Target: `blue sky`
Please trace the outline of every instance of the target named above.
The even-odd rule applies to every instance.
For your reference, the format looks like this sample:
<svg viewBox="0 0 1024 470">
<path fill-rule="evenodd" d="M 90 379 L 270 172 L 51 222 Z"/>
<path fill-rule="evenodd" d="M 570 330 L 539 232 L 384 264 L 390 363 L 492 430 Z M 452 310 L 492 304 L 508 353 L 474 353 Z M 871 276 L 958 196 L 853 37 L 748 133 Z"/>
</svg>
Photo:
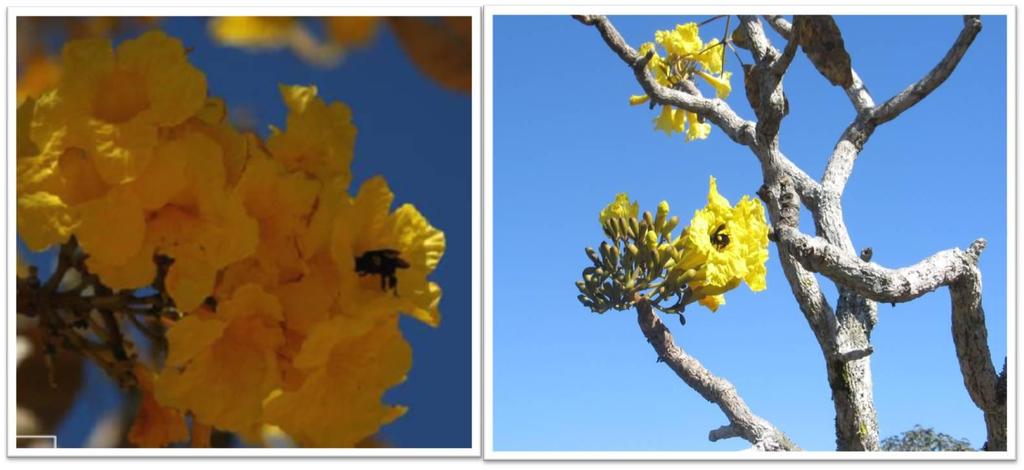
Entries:
<svg viewBox="0 0 1024 470">
<path fill-rule="evenodd" d="M 206 31 L 206 18 L 178 17 L 163 20 L 160 27 L 193 49 L 188 59 L 206 74 L 210 95 L 223 97 L 236 118 L 244 116 L 265 136 L 268 124 L 284 127 L 286 112 L 277 88 L 278 84 L 317 84 L 320 96 L 329 101 L 341 100 L 350 106 L 359 132 L 356 143 L 352 191 L 363 181 L 376 174 L 384 175 L 395 193 L 395 207 L 410 201 L 436 226 L 446 233 L 447 251 L 432 279 L 442 286 L 441 325 L 436 330 L 404 317 L 400 325 L 414 352 L 413 366 L 406 382 L 390 391 L 385 400 L 410 407 L 408 414 L 382 430 L 382 437 L 399 447 L 469 447 L 471 443 L 471 215 L 471 97 L 443 89 L 416 69 L 386 25 L 368 48 L 353 50 L 339 68 L 313 68 L 287 51 L 254 54 L 214 44 Z M 118 402 L 103 397 L 114 390 L 93 367 L 88 369 L 92 386 L 79 401 L 61 431 L 61 446 L 81 445 L 98 414 Z"/>
<path fill-rule="evenodd" d="M 720 192 L 733 203 L 761 186 L 761 172 L 754 156 L 715 129 L 706 141 L 690 142 L 652 130 L 656 111 L 628 106 L 627 97 L 641 92 L 628 68 L 607 48 L 595 29 L 561 16 L 494 17 L 494 201 L 493 436 L 495 450 L 739 450 L 750 445 L 738 439 L 709 443 L 708 431 L 727 423 L 721 411 L 688 388 L 662 363 L 640 333 L 634 311 L 594 314 L 577 302 L 574 282 L 588 262 L 583 247 L 599 245 L 603 237 L 596 215 L 619 192 L 625 192 L 651 212 L 665 198 L 685 223 L 705 201 L 709 174 L 718 178 Z M 856 248 L 873 247 L 875 262 L 892 268 L 910 265 L 942 249 L 967 246 L 979 236 L 990 242 L 981 259 L 989 341 L 997 369 L 1007 352 L 1006 23 L 1004 17 L 984 17 L 982 31 L 951 78 L 920 104 L 877 130 L 858 159 L 843 200 L 846 221 Z M 835 450 L 834 413 L 822 355 L 790 292 L 771 245 L 766 292 L 752 293 L 744 285 L 726 295 L 728 303 L 713 315 L 702 307 L 688 310 L 686 327 L 666 317 L 678 343 L 715 373 L 730 380 L 754 412 L 774 423 L 806 450 Z M 981 446 L 985 440 L 984 420 L 963 386 L 950 332 L 950 302 L 946 288 L 907 304 L 879 305 L 879 323 L 872 335 L 874 394 L 882 438 L 921 424 Z M 846 16 L 836 17 L 854 66 L 879 104 L 917 80 L 940 60 L 961 31 L 962 18 L 949 16 Z M 782 124 L 781 150 L 813 177 L 820 178 L 832 147 L 855 113 L 841 89 L 830 86 L 800 52 L 783 81 L 792 111 Z M 632 46 L 652 40 L 656 30 L 707 17 L 618 16 L 611 19 Z M 734 72 L 733 93 L 727 101 L 744 118 L 755 119 L 742 93 L 740 64 L 730 52 L 726 67 Z M 721 20 L 701 29 L 705 40 L 723 33 Z M 826 294 L 835 306 L 835 288 L 824 282 Z M 783 41 L 771 31 L 768 36 L 781 48 Z M 805 212 L 803 230 L 814 233 Z"/>
</svg>

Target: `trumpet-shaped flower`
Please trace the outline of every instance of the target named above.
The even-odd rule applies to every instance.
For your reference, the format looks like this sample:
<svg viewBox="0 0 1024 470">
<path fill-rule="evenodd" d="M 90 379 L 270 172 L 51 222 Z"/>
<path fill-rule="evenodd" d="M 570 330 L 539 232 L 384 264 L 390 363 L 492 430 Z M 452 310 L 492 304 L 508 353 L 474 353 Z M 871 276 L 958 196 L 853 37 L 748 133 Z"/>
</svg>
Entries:
<svg viewBox="0 0 1024 470">
<path fill-rule="evenodd" d="M 665 50 L 667 55 L 663 57 L 656 52 L 655 43 L 643 43 L 638 52 L 642 56 L 652 55 L 647 67 L 655 81 L 660 85 L 666 87 L 674 87 L 684 81 L 692 80 L 694 76 L 699 76 L 715 89 L 717 98 L 725 99 L 731 92 L 730 78 L 732 74 L 723 70 L 723 56 L 724 46 L 719 40 L 714 39 L 705 44 L 700 38 L 698 24 L 690 22 L 684 25 L 678 25 L 672 30 L 660 30 L 655 32 L 655 42 Z M 710 124 L 702 122 L 695 113 L 677 108 L 670 105 L 662 105 L 662 110 L 654 120 L 655 129 L 671 134 L 685 132 L 687 141 L 706 138 L 710 131 Z M 633 95 L 629 101 L 631 105 L 638 105 L 649 101 L 649 95 Z"/>
<path fill-rule="evenodd" d="M 285 340 L 280 324 L 283 320 L 279 300 L 258 286 L 250 284 L 238 288 L 231 297 L 219 303 L 215 313 L 204 306 L 177 322 L 168 332 L 169 354 L 164 368 L 156 384 L 156 398 L 161 405 L 192 413 L 196 419 L 218 428 L 236 431 L 251 442 L 258 442 L 263 421 L 263 401 L 271 391 L 277 389 L 281 382 L 277 352 Z"/>
<path fill-rule="evenodd" d="M 267 421 L 283 429 L 300 445 L 312 447 L 351 447 L 405 413 L 406 408 L 382 403 L 382 396 L 386 390 L 404 381 L 412 362 L 411 350 L 399 331 L 396 314 L 367 325 L 346 316 L 338 316 L 315 325 L 293 363 L 308 375 L 299 388 L 277 392 L 268 398 L 264 411 Z"/>
<path fill-rule="evenodd" d="M 690 287 L 697 299 L 719 295 L 734 288 L 743 280 L 754 292 L 765 289 L 765 263 L 767 259 L 767 226 L 760 201 L 744 196 L 736 206 L 731 206 L 728 201 L 718 193 L 715 179 L 711 176 L 707 206 L 696 211 L 691 223 L 684 233 L 681 253 L 675 264 L 681 269 L 694 269 L 697 274 L 690 282 Z M 714 311 L 725 299 L 710 299 L 702 303 Z"/>
<path fill-rule="evenodd" d="M 338 102 L 328 104 L 318 97 L 316 86 L 283 86 L 279 88 L 289 111 L 285 131 L 272 127 L 267 143 L 270 154 L 289 170 L 301 170 L 322 180 L 339 178 L 341 188 L 346 189 L 351 179 L 350 166 L 353 156 L 356 129 L 351 120 L 351 111 L 345 104 Z"/>
<path fill-rule="evenodd" d="M 179 125 L 201 108 L 206 98 L 205 76 L 188 62 L 181 42 L 158 31 L 150 31 L 137 38 L 124 41 L 115 50 L 107 39 L 87 39 L 69 42 L 63 50 L 62 59 L 64 70 L 55 95 L 38 103 L 46 109 L 41 115 L 46 119 L 54 119 L 47 126 L 67 127 L 66 147 L 82 149 L 93 161 L 97 171 L 107 184 L 117 184 L 134 178 L 144 169 L 152 155 L 159 128 Z"/>
<path fill-rule="evenodd" d="M 428 281 L 427 276 L 437 267 L 445 248 L 444 233 L 434 227 L 412 204 L 404 204 L 394 211 L 389 210 L 395 197 L 382 177 L 375 177 L 363 183 L 356 197 L 340 208 L 331 236 L 331 254 L 341 274 L 341 298 L 350 299 L 349 308 L 362 312 L 373 312 L 370 318 L 377 318 L 390 312 L 399 311 L 406 313 L 432 326 L 436 326 L 440 320 L 439 306 L 441 290 L 435 283 Z M 356 259 L 371 251 L 394 250 L 407 267 L 394 269 L 395 283 L 390 289 L 384 273 L 368 273 L 360 274 L 356 272 Z"/>
</svg>

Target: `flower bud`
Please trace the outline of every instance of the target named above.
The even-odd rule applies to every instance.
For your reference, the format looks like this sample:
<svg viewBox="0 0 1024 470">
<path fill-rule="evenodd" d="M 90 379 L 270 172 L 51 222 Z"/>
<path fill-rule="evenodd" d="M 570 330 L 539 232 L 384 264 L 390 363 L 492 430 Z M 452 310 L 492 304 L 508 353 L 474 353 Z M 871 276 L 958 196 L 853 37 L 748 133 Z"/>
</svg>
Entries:
<svg viewBox="0 0 1024 470">
<path fill-rule="evenodd" d="M 680 220 L 678 216 L 672 216 L 660 231 L 664 236 L 669 237 L 669 234 L 675 229 L 678 224 Z"/>
<path fill-rule="evenodd" d="M 663 226 L 664 227 L 665 220 L 669 211 L 669 204 L 664 200 L 659 203 L 656 214 L 654 226 L 657 231 L 664 234 Z"/>
<path fill-rule="evenodd" d="M 639 254 L 639 249 L 634 243 L 630 243 L 627 245 L 627 249 L 632 257 L 637 258 L 638 258 Z"/>
</svg>

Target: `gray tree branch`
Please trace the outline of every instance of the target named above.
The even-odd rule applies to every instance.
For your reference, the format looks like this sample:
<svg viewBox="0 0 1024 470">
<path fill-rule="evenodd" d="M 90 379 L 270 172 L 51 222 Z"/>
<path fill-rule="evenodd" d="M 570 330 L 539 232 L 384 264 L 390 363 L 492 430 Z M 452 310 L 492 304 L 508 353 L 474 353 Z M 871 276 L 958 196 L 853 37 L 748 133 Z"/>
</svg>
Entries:
<svg viewBox="0 0 1024 470">
<path fill-rule="evenodd" d="M 984 412 L 987 430 L 986 450 L 1006 450 L 1006 408 L 1005 381 L 996 372 L 988 345 L 982 298 L 981 272 L 977 267 L 978 258 L 986 245 L 985 239 L 975 240 L 965 252 L 955 248 L 937 253 L 911 266 L 898 269 L 890 269 L 848 254 L 825 240 L 803 234 L 794 224 L 787 220 L 780 220 L 781 224 L 775 227 L 776 242 L 791 254 L 808 270 L 819 273 L 871 300 L 894 303 L 910 301 L 944 286 L 949 288 L 952 304 L 952 331 L 954 343 L 965 385 L 973 402 Z"/>
<path fill-rule="evenodd" d="M 873 120 L 878 124 L 890 121 L 925 98 L 947 79 L 952 73 L 982 28 L 980 17 L 975 15 L 964 16 L 964 26 L 954 43 L 940 62 L 927 74 L 919 80 L 885 102 L 872 113 Z"/>
<path fill-rule="evenodd" d="M 832 152 L 822 182 L 824 188 L 841 194 L 852 171 L 855 160 L 877 126 L 893 119 L 928 96 L 951 75 L 982 28 L 979 16 L 965 16 L 963 28 L 954 43 L 940 62 L 922 78 L 876 108 L 870 107 L 857 108 L 858 114 L 854 121 L 845 130 Z"/>
<path fill-rule="evenodd" d="M 730 382 L 711 373 L 695 358 L 689 355 L 675 343 L 670 332 L 655 313 L 649 300 L 638 293 L 635 302 L 640 329 L 659 357 L 668 366 L 691 388 L 707 400 L 717 405 L 727 417 L 729 424 L 710 432 L 708 438 L 712 441 L 732 437 L 740 437 L 746 440 L 759 450 L 772 451 L 787 451 L 800 450 L 789 438 L 770 423 L 752 412 Z"/>
</svg>

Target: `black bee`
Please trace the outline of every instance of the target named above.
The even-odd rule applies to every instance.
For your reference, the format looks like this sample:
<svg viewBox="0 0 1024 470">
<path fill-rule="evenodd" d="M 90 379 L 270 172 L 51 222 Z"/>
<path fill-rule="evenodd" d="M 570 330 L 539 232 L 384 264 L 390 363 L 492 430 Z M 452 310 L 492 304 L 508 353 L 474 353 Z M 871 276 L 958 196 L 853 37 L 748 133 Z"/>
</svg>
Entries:
<svg viewBox="0 0 1024 470">
<path fill-rule="evenodd" d="M 397 250 L 391 249 L 370 250 L 355 258 L 355 267 L 356 273 L 362 276 L 377 274 L 381 276 L 381 288 L 383 291 L 392 290 L 397 297 L 397 277 L 395 273 L 397 269 L 406 269 L 410 267 L 408 263 L 400 257 L 401 253 Z"/>
<path fill-rule="evenodd" d="M 711 243 L 715 246 L 720 250 L 724 249 L 729 244 L 730 240 L 728 235 L 723 232 L 726 226 L 725 224 L 721 224 L 713 233 L 711 236 Z"/>
</svg>

